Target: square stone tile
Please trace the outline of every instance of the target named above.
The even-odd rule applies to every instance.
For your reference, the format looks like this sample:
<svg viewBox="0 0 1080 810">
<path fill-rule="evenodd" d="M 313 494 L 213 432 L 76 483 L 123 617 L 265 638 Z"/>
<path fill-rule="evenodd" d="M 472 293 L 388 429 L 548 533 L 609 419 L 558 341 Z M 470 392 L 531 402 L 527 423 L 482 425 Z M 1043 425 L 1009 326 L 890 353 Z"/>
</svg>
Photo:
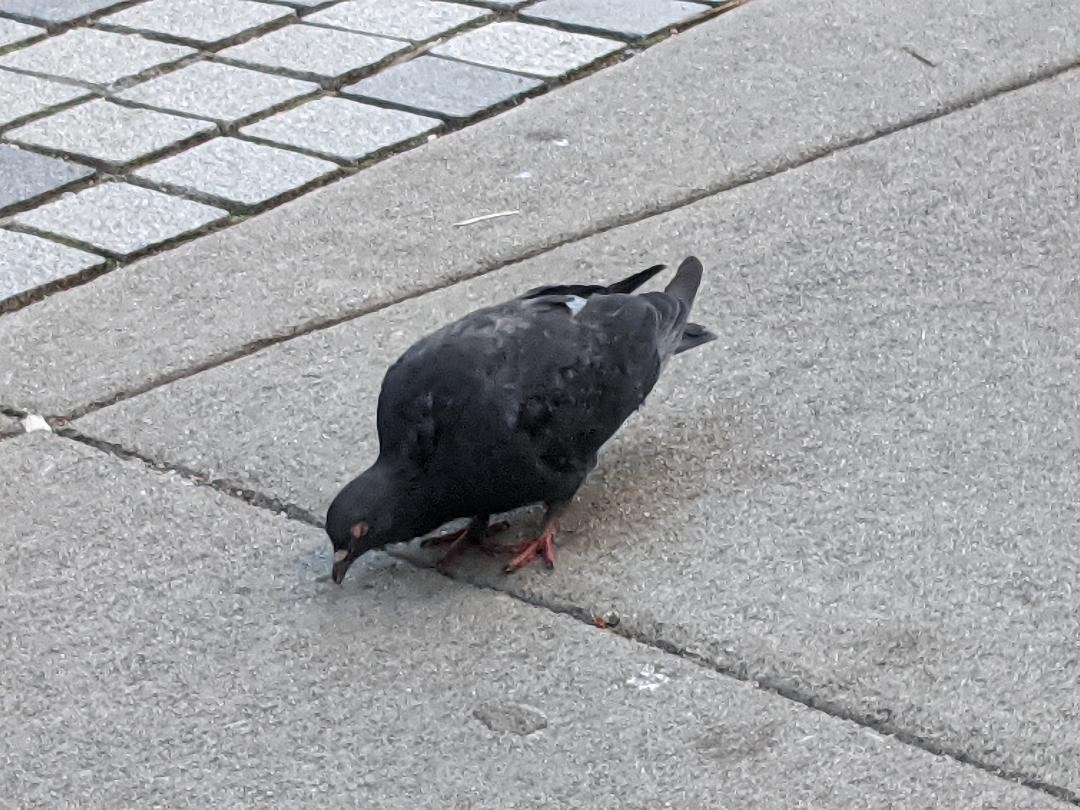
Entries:
<svg viewBox="0 0 1080 810">
<path fill-rule="evenodd" d="M 439 120 L 404 112 L 376 107 L 340 98 L 322 98 L 302 105 L 241 129 L 243 134 L 278 143 L 290 145 L 317 153 L 352 161 L 420 135 L 441 125 Z"/>
<path fill-rule="evenodd" d="M 89 90 L 38 77 L 0 70 L 0 127 L 10 123 L 53 107 L 89 95 Z"/>
<path fill-rule="evenodd" d="M 282 28 L 237 46 L 219 52 L 219 57 L 256 66 L 276 68 L 307 77 L 332 78 L 375 64 L 389 56 L 411 47 L 408 43 L 398 40 L 305 24 L 297 24 Z"/>
<path fill-rule="evenodd" d="M 20 204 L 27 204 L 41 196 L 61 189 L 77 181 L 92 176 L 94 170 L 58 159 L 33 153 L 8 144 L 0 144 L 0 187 L 0 212 Z"/>
<path fill-rule="evenodd" d="M 31 235 L 0 229 L 0 301 L 29 291 L 103 264 L 105 259 L 100 256 L 65 246 L 50 240 Z"/>
<path fill-rule="evenodd" d="M 699 3 L 680 0 L 542 0 L 523 9 L 520 15 L 524 18 L 551 21 L 601 34 L 612 34 L 634 38 L 645 37 L 709 11 L 710 7 Z"/>
<path fill-rule="evenodd" d="M 294 15 L 293 11 L 286 7 L 243 0 L 150 0 L 100 19 L 100 25 L 168 36 L 183 41 L 205 46 L 214 46 L 276 20 Z"/>
<path fill-rule="evenodd" d="M 353 97 L 386 102 L 449 118 L 466 118 L 542 85 L 542 81 L 484 67 L 428 56 L 422 56 L 384 70 L 343 89 L 341 94 Z"/>
<path fill-rule="evenodd" d="M 128 35 L 82 28 L 78 28 L 15 51 L 0 58 L 0 66 L 11 67 L 42 74 L 67 78 L 95 85 L 106 86 L 125 78 L 137 75 L 152 68 L 174 62 L 194 52 L 189 48 L 152 41 L 136 35 Z"/>
<path fill-rule="evenodd" d="M 142 109 L 136 109 L 98 99 L 74 107 L 9 131 L 6 135 L 12 141 L 40 146 L 121 166 L 143 159 L 195 136 L 216 129 L 214 123 Z"/>
<path fill-rule="evenodd" d="M 434 0 L 345 0 L 347 1 L 310 15 L 305 18 L 309 22 L 328 25 L 365 33 L 394 37 L 414 41 L 421 41 L 437 36 L 491 13 L 482 8 Z"/>
<path fill-rule="evenodd" d="M 0 49 L 23 42 L 46 33 L 44 28 L 5 18 L 0 18 Z"/>
<path fill-rule="evenodd" d="M 504 22 L 492 24 L 460 35 L 432 49 L 432 53 L 492 67 L 538 76 L 553 78 L 563 75 L 588 64 L 623 47 L 623 43 L 590 35 L 569 33 L 549 28 L 516 22 Z"/>
<path fill-rule="evenodd" d="M 125 183 L 113 182 L 92 187 L 16 216 L 15 222 L 46 232 L 75 239 L 121 256 L 126 256 L 188 232 L 227 216 L 224 210 Z"/>
<path fill-rule="evenodd" d="M 0 11 L 45 24 L 54 24 L 72 21 L 117 5 L 124 0 L 0 0 Z"/>
<path fill-rule="evenodd" d="M 212 140 L 138 170 L 135 176 L 187 191 L 195 191 L 230 202 L 250 206 L 264 203 L 338 169 L 338 165 L 324 160 L 234 138 L 223 137 Z"/>
<path fill-rule="evenodd" d="M 119 94 L 123 98 L 162 109 L 185 113 L 224 122 L 233 122 L 318 89 L 318 85 L 294 79 L 212 62 L 198 62 L 173 72 L 146 82 Z"/>
</svg>

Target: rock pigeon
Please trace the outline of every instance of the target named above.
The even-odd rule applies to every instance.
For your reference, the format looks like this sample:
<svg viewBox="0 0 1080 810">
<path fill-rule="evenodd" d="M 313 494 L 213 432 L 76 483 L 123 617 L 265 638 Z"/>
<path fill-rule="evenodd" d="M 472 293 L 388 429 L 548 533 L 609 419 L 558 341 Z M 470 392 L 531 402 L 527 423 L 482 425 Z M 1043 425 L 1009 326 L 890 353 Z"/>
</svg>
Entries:
<svg viewBox="0 0 1080 810">
<path fill-rule="evenodd" d="M 373 465 L 342 488 L 329 507 L 325 524 L 335 552 L 331 577 L 339 585 L 352 562 L 369 550 L 423 536 L 448 521 L 470 517 L 468 527 L 432 541 L 451 544 L 444 561 L 504 527 L 489 524 L 491 515 L 542 502 L 547 507 L 541 535 L 520 545 L 505 570 L 512 573 L 538 557 L 554 567 L 553 541 L 560 515 L 595 465 L 599 449 L 644 401 L 671 356 L 714 339 L 715 335 L 687 319 L 702 277 L 702 263 L 689 256 L 663 292 L 631 294 L 665 267 L 656 265 L 609 286 L 580 284 L 539 287 L 504 303 L 477 310 L 417 341 L 386 372 L 377 407 L 378 457 Z"/>
</svg>

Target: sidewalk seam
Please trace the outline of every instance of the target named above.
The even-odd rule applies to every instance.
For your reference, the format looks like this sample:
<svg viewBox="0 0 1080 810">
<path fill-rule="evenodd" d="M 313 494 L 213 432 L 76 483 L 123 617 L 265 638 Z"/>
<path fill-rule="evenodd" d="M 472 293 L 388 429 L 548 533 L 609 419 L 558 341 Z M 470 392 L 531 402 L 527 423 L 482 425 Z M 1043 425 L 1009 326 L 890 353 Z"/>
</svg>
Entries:
<svg viewBox="0 0 1080 810">
<path fill-rule="evenodd" d="M 1080 58 L 1064 64 L 1031 73 L 1027 77 L 999 85 L 980 94 L 967 96 L 943 109 L 926 113 L 863 136 L 850 138 L 834 145 L 822 147 L 794 161 L 782 162 L 772 168 L 743 173 L 696 191 L 676 201 L 613 217 L 581 231 L 529 249 L 511 258 L 499 261 L 480 271 L 461 274 L 390 300 L 354 309 L 331 317 L 310 320 L 273 335 L 253 340 L 225 353 L 160 376 L 144 383 L 77 407 L 65 414 L 54 414 L 49 417 L 60 422 L 70 421 L 177 381 L 193 376 L 254 354 L 264 349 L 337 326 L 463 282 L 479 278 L 590 238 L 670 213 L 714 196 L 779 175 L 831 156 L 971 108 L 996 98 L 1058 77 L 1080 66 Z"/>
<path fill-rule="evenodd" d="M 830 700 L 819 700 L 811 693 L 785 683 L 782 677 L 757 677 L 741 668 L 719 665 L 679 645 L 620 625 L 606 628 L 631 642 L 671 655 L 700 667 L 749 685 L 756 689 L 896 740 L 900 743 L 978 770 L 991 776 L 1011 782 L 1080 808 L 1080 793 L 1024 773 L 999 767 L 961 750 L 869 714 L 850 710 Z M 207 487 L 256 508 L 263 509 L 319 529 L 325 528 L 323 521 L 310 510 L 248 488 L 224 478 L 214 479 L 187 466 L 157 460 L 113 442 L 97 438 L 65 425 L 54 430 L 57 435 L 126 461 L 138 461 L 153 472 L 177 474 L 196 485 Z M 432 567 L 421 566 L 408 556 L 383 548 L 383 552 L 416 568 L 433 571 L 463 585 L 507 596 L 521 603 L 574 619 L 596 629 L 594 618 L 587 609 L 573 603 L 551 602 L 441 572 Z"/>
</svg>

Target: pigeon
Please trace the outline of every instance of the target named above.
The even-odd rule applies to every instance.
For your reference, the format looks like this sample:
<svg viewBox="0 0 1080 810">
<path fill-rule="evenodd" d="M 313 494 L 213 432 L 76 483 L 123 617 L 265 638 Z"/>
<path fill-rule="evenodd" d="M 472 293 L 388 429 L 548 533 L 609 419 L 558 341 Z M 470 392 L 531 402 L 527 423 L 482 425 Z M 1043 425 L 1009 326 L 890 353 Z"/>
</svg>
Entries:
<svg viewBox="0 0 1080 810">
<path fill-rule="evenodd" d="M 367 551 L 425 536 L 447 522 L 467 517 L 467 527 L 429 540 L 425 544 L 449 545 L 443 564 L 469 546 L 476 546 L 506 526 L 490 523 L 491 516 L 542 502 L 546 509 L 541 534 L 518 545 L 505 571 L 515 572 L 538 558 L 554 568 L 554 541 L 560 516 L 596 464 L 598 451 L 643 403 L 671 356 L 715 339 L 715 334 L 687 320 L 704 271 L 698 258 L 687 257 L 663 292 L 633 293 L 665 267 L 658 264 L 611 285 L 572 284 L 537 287 L 509 301 L 475 311 L 418 340 L 386 371 L 377 406 L 378 456 L 375 463 L 341 489 L 328 508 L 325 527 L 335 551 L 331 579 L 339 585 L 353 562 Z"/>
</svg>

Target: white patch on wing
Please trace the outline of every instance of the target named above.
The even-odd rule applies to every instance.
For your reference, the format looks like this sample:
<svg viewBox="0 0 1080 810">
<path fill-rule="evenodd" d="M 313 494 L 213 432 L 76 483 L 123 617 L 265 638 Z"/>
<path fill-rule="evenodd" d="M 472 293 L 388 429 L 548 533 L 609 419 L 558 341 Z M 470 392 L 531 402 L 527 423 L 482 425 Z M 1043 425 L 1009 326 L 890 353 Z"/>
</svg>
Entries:
<svg viewBox="0 0 1080 810">
<path fill-rule="evenodd" d="M 571 312 L 574 315 L 578 314 L 585 306 L 587 302 L 587 299 L 577 296 L 569 296 L 565 302 L 564 302 Z"/>
</svg>

